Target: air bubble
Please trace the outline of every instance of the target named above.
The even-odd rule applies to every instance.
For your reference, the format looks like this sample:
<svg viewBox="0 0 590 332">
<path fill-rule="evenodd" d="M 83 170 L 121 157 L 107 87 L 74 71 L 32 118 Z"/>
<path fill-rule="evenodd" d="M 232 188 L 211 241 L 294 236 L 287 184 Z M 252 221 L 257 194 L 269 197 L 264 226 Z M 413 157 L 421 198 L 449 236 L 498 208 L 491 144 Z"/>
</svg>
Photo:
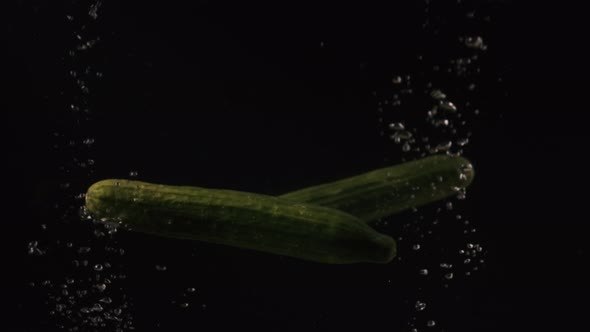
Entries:
<svg viewBox="0 0 590 332">
<path fill-rule="evenodd" d="M 452 146 L 452 141 L 447 141 L 449 142 L 444 142 L 438 145 L 437 144 L 436 150 L 440 152 L 444 152 L 449 150 Z"/>
<path fill-rule="evenodd" d="M 401 143 L 402 140 L 406 140 L 411 138 L 412 136 L 411 132 L 403 130 L 395 132 L 393 135 L 390 136 L 392 140 L 394 140 L 395 143 Z"/>
<path fill-rule="evenodd" d="M 402 147 L 402 151 L 407 152 L 409 152 L 411 149 L 411 145 L 407 142 L 405 142 Z"/>
<path fill-rule="evenodd" d="M 438 119 L 434 121 L 433 124 L 435 127 L 446 126 L 444 127 L 449 126 L 450 122 L 448 119 Z"/>
<path fill-rule="evenodd" d="M 78 253 L 83 254 L 89 253 L 91 250 L 91 248 L 89 247 L 81 247 L 78 249 Z"/>
<path fill-rule="evenodd" d="M 457 110 L 457 106 L 451 102 L 449 101 L 444 101 L 440 104 L 440 108 L 441 108 L 446 111 L 452 112 L 456 112 Z"/>
<path fill-rule="evenodd" d="M 92 4 L 88 13 L 88 14 L 92 19 L 96 20 L 98 17 L 98 10 L 102 4 L 101 3 L 100 1 L 95 2 L 97 3 Z"/>
<path fill-rule="evenodd" d="M 469 143 L 469 139 L 467 138 L 463 138 L 465 139 L 460 139 L 457 141 L 457 145 L 462 146 L 464 146 L 468 144 Z"/>
<path fill-rule="evenodd" d="M 83 144 L 86 145 L 90 145 L 94 144 L 95 140 L 94 138 L 87 138 L 83 140 Z"/>
<path fill-rule="evenodd" d="M 426 306 L 426 303 L 419 301 L 418 300 L 415 304 L 415 308 L 417 311 L 421 311 L 425 310 Z"/>
<path fill-rule="evenodd" d="M 405 130 L 405 128 L 404 124 L 400 122 L 395 122 L 397 123 L 391 123 L 389 124 L 389 128 L 395 130 Z"/>
<path fill-rule="evenodd" d="M 431 94 L 429 95 L 434 99 L 439 100 L 443 100 L 447 98 L 446 94 L 444 94 L 441 90 L 435 89 L 437 90 L 432 90 Z"/>
<path fill-rule="evenodd" d="M 469 37 L 465 38 L 465 45 L 469 48 L 482 50 L 486 50 L 488 48 L 487 47 L 484 43 L 483 38 L 479 36 L 474 36 L 476 37 Z"/>
</svg>

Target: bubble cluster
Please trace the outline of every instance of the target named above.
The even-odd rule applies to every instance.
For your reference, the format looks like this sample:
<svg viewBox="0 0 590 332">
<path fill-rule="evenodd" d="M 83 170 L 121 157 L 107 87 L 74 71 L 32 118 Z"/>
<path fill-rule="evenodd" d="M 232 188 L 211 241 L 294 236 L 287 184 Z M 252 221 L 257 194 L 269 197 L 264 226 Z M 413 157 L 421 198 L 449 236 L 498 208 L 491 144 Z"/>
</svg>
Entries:
<svg viewBox="0 0 590 332">
<path fill-rule="evenodd" d="M 59 271 L 38 271 L 42 280 L 27 281 L 30 287 L 38 288 L 44 295 L 44 302 L 50 319 L 46 323 L 67 332 L 84 331 L 110 331 L 121 332 L 134 330 L 133 319 L 130 312 L 132 305 L 130 300 L 122 289 L 126 274 L 120 261 L 124 253 L 123 248 L 119 248 L 115 236 L 117 227 L 94 220 L 83 207 L 87 185 L 92 184 L 96 160 L 92 155 L 96 140 L 91 127 L 94 88 L 104 75 L 91 60 L 99 56 L 98 50 L 101 40 L 97 26 L 100 22 L 102 6 L 101 0 L 71 3 L 64 18 L 72 31 L 70 47 L 65 52 L 66 75 L 71 83 L 63 88 L 63 95 L 68 98 L 64 103 L 64 125 L 51 134 L 51 148 L 62 157 L 63 163 L 55 169 L 61 182 L 56 187 L 60 195 L 55 195 L 53 207 L 57 218 L 42 224 L 43 240 L 30 241 L 27 245 L 27 252 L 32 256 L 52 262 L 67 260 Z M 67 232 L 60 232 L 61 229 L 77 229 L 75 236 Z"/>
<path fill-rule="evenodd" d="M 390 149 L 384 158 L 387 165 L 413 160 L 436 154 L 471 157 L 469 152 L 476 140 L 473 134 L 481 114 L 477 92 L 487 83 L 481 79 L 481 73 L 486 69 L 483 64 L 489 48 L 485 35 L 472 28 L 464 31 L 446 30 L 448 26 L 442 23 L 449 13 L 439 14 L 439 7 L 429 0 L 425 0 L 423 30 L 425 40 L 445 41 L 442 52 L 433 51 L 426 45 L 429 51 L 416 54 L 414 61 L 403 67 L 417 69 L 390 73 L 391 81 L 372 91 L 382 138 Z M 425 327 L 436 330 L 445 328 L 435 320 L 437 314 L 426 309 L 426 303 L 440 302 L 441 298 L 429 298 L 423 290 L 446 289 L 464 281 L 480 269 L 485 262 L 483 246 L 477 243 L 477 231 L 466 207 L 469 189 L 464 186 L 458 186 L 452 189 L 457 193 L 453 197 L 429 206 L 413 210 L 408 223 L 403 226 L 399 235 L 399 261 L 403 262 L 417 274 L 416 297 L 408 302 L 414 304 L 414 314 L 408 322 L 410 331 L 418 331 Z M 455 11 L 465 13 L 453 23 L 467 27 L 489 23 L 490 18 L 471 5 L 458 2 L 449 6 Z M 471 177 L 474 168 L 468 163 L 461 168 L 459 179 L 466 182 Z M 379 222 L 383 227 L 395 224 L 386 218 Z M 431 187 L 436 188 L 437 183 L 433 182 Z"/>
</svg>

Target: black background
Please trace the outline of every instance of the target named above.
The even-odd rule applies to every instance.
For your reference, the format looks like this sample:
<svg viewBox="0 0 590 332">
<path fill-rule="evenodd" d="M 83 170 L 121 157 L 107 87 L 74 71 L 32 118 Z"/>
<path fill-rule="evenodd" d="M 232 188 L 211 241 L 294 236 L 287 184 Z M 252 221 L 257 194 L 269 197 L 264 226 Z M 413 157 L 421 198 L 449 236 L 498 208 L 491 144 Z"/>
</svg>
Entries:
<svg viewBox="0 0 590 332">
<path fill-rule="evenodd" d="M 26 256 L 26 241 L 45 236 L 38 224 L 48 223 L 53 237 L 67 240 L 84 229 L 53 225 L 44 199 L 57 194 L 53 186 L 61 181 L 55 170 L 71 152 L 51 150 L 53 131 L 77 134 L 81 129 L 95 135 L 96 178 L 126 176 L 129 170 L 139 169 L 141 179 L 254 191 L 276 194 L 324 180 L 332 179 L 382 166 L 385 146 L 380 139 L 370 92 L 382 83 L 381 74 L 399 70 L 421 45 L 419 29 L 424 15 L 414 1 L 400 1 L 390 5 L 360 4 L 347 8 L 341 4 L 292 2 L 169 2 L 131 1 L 109 4 L 102 17 L 103 41 L 97 60 L 105 77 L 96 83 L 92 106 L 96 111 L 90 127 L 73 127 L 64 108 L 68 103 L 68 63 L 61 60 L 71 43 L 71 28 L 63 18 L 69 6 L 36 1 L 20 3 L 2 13 L 10 18 L 3 22 L 4 50 L 2 125 L 7 202 L 5 218 L 9 258 L 2 273 L 9 277 L 7 331 L 53 331 L 40 290 L 27 289 L 26 282 L 63 274 L 61 267 L 69 258 L 54 255 L 40 262 Z M 443 299 L 434 312 L 446 331 L 517 331 L 582 329 L 586 324 L 588 286 L 585 201 L 588 186 L 587 69 L 582 12 L 564 4 L 546 5 L 507 1 L 468 2 L 493 16 L 493 27 L 487 31 L 490 48 L 486 68 L 503 77 L 504 85 L 489 87 L 484 114 L 468 154 L 479 171 L 468 206 L 489 251 L 485 271 L 445 291 L 436 291 L 433 297 Z M 134 299 L 137 330 L 152 331 L 157 324 L 175 331 L 201 329 L 253 328 L 272 331 L 330 330 L 352 328 L 402 330 L 412 306 L 399 299 L 412 297 L 412 274 L 392 266 L 325 267 L 211 246 L 153 239 L 131 234 L 121 234 L 131 295 Z M 158 303 L 169 301 L 171 291 L 193 282 L 208 309 L 185 312 Z M 164 260 L 171 270 L 162 275 L 153 273 L 153 263 Z M 79 177 L 73 181 L 82 188 L 90 180 Z M 439 12 L 451 18 L 453 5 Z M 368 64 L 359 79 L 359 62 Z M 389 277 L 395 286 L 382 287 Z"/>
</svg>

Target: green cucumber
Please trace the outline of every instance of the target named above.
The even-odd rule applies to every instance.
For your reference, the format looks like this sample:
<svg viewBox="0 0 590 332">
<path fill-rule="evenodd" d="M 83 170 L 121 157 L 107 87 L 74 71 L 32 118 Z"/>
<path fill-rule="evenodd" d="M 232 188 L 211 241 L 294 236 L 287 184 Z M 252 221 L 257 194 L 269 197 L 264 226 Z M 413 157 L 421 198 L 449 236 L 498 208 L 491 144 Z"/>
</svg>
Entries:
<svg viewBox="0 0 590 332">
<path fill-rule="evenodd" d="M 475 173 L 471 164 L 466 158 L 444 155 L 435 155 L 425 158 L 385 168 L 337 181 L 290 192 L 278 197 L 297 202 L 308 203 L 341 210 L 357 217 L 366 222 L 373 221 L 410 208 L 417 207 L 455 195 L 472 182 Z"/>
<path fill-rule="evenodd" d="M 191 239 L 289 256 L 317 262 L 338 264 L 363 262 L 386 263 L 392 260 L 396 253 L 396 243 L 391 237 L 378 233 L 361 220 L 345 212 L 310 204 L 299 203 L 271 196 L 236 191 L 182 186 L 171 186 L 126 180 L 109 179 L 95 183 L 88 190 L 86 196 L 86 207 L 89 212 L 99 218 L 114 220 L 128 226 L 131 230 L 176 238 Z"/>
</svg>

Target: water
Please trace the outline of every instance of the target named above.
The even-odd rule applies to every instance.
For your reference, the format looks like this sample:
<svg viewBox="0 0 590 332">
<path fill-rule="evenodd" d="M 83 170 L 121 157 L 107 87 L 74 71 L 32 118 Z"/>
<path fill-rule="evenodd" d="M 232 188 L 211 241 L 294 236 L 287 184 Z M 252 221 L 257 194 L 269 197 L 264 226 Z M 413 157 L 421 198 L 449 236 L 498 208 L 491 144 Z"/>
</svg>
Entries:
<svg viewBox="0 0 590 332">
<path fill-rule="evenodd" d="M 136 234 L 88 216 L 82 207 L 87 186 L 107 176 L 155 182 L 229 188 L 274 194 L 437 153 L 468 156 L 477 146 L 477 132 L 485 106 L 478 99 L 479 88 L 487 86 L 485 59 L 494 46 L 478 28 L 494 22 L 486 14 L 463 3 L 449 4 L 445 10 L 424 2 L 420 42 L 425 43 L 441 38 L 443 45 L 423 44 L 423 50 L 411 54 L 409 70 L 377 69 L 388 84 L 370 80 L 370 97 L 361 113 L 353 109 L 356 77 L 335 82 L 310 79 L 304 75 L 335 75 L 343 69 L 327 60 L 331 51 L 338 55 L 337 41 L 317 40 L 312 32 L 305 52 L 285 42 L 269 49 L 271 59 L 295 51 L 315 59 L 309 67 L 286 70 L 293 81 L 308 79 L 309 85 L 292 83 L 287 90 L 279 86 L 289 79 L 274 76 L 273 65 L 256 58 L 258 66 L 268 66 L 259 79 L 247 60 L 229 59 L 240 64 L 217 63 L 215 69 L 201 68 L 199 79 L 184 77 L 182 65 L 161 60 L 195 56 L 183 64 L 205 63 L 220 55 L 211 49 L 182 52 L 175 47 L 191 33 L 148 41 L 150 32 L 108 34 L 107 26 L 134 31 L 151 19 L 139 15 L 136 24 L 123 18 L 115 24 L 105 20 L 124 17 L 127 8 L 98 0 L 72 3 L 62 19 L 69 25 L 70 43 L 64 54 L 69 85 L 63 88 L 63 118 L 66 123 L 55 127 L 51 147 L 56 153 L 59 194 L 52 198 L 52 219 L 39 224 L 39 236 L 28 241 L 25 248 L 36 273 L 27 281 L 44 302 L 45 326 L 70 331 L 120 331 L 165 329 L 214 325 L 222 317 L 237 317 L 246 326 L 276 326 L 291 322 L 295 328 L 326 329 L 343 324 L 342 317 L 357 311 L 362 319 L 368 319 L 370 311 L 378 312 L 378 323 L 391 322 L 391 329 L 446 331 L 443 306 L 452 303 L 452 292 L 485 269 L 486 247 L 478 238 L 478 222 L 470 214 L 470 191 L 459 188 L 455 198 L 378 221 L 376 228 L 397 238 L 400 256 L 386 266 L 323 266 L 281 257 L 192 242 L 170 240 Z M 441 23 L 441 16 L 452 11 L 456 26 L 453 30 Z M 289 317 L 297 311 L 302 317 L 294 323 Z M 268 40 L 254 39 L 254 50 Z M 224 44 L 223 34 L 209 45 Z M 47 267 L 58 261 L 61 268 L 52 271 Z M 444 46 L 446 53 L 428 52 Z M 213 79 L 219 71 L 227 81 Z M 239 29 L 232 33 L 240 39 Z M 270 113 L 280 107 L 282 113 Z"/>
</svg>

